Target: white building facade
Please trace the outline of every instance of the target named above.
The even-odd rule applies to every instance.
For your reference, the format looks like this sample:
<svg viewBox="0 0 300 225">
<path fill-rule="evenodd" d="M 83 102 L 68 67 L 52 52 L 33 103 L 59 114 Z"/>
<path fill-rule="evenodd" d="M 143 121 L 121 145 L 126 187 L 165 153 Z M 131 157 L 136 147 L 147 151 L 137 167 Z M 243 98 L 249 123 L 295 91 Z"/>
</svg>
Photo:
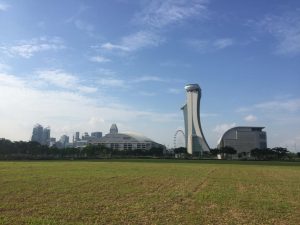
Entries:
<svg viewBox="0 0 300 225">
<path fill-rule="evenodd" d="M 142 135 L 134 133 L 118 133 L 118 129 L 116 124 L 113 124 L 110 129 L 110 133 L 105 135 L 105 136 L 97 140 L 92 142 L 92 144 L 99 144 L 103 145 L 108 148 L 110 148 L 116 150 L 138 150 L 136 149 L 143 150 L 149 150 L 152 148 L 165 148 L 165 146 L 155 142 L 149 138 L 146 137 Z"/>
<path fill-rule="evenodd" d="M 187 101 L 185 105 L 181 109 L 183 110 L 185 126 L 185 133 L 187 152 L 190 154 L 197 154 L 202 155 L 204 151 L 209 151 L 209 147 L 204 136 L 201 126 L 200 119 L 200 106 L 201 90 L 198 84 L 191 84 L 184 86 L 187 94 Z"/>
</svg>

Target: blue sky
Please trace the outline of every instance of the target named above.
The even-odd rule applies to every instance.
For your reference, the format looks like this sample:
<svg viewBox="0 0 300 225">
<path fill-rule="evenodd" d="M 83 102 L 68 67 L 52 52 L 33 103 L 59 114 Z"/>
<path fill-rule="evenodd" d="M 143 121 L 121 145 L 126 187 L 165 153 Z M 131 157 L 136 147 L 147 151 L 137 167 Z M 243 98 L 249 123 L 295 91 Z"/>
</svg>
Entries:
<svg viewBox="0 0 300 225">
<path fill-rule="evenodd" d="M 293 151 L 300 151 L 300 2 L 295 0 L 285 1 L 243 1 L 231 0 L 227 1 L 207 0 L 163 0 L 60 1 L 14 0 L 10 1 L 0 0 L 0 136 L 13 140 L 29 140 L 34 124 L 50 125 L 52 136 L 59 138 L 63 134 L 73 135 L 75 131 L 85 132 L 100 131 L 107 133 L 112 123 L 117 123 L 120 131 L 136 131 L 172 148 L 174 132 L 183 127 L 183 117 L 180 108 L 185 102 L 184 84 L 197 83 L 202 87 L 201 118 L 204 132 L 210 146 L 215 147 L 220 136 L 227 129 L 233 126 L 266 126 L 269 147 L 280 146 L 287 147 Z"/>
</svg>

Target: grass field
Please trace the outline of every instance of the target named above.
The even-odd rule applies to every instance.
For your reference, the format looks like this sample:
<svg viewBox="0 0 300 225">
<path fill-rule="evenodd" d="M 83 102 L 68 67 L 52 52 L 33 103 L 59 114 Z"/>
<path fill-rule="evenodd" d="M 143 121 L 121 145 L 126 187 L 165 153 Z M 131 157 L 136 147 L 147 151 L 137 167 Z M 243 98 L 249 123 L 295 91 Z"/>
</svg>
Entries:
<svg viewBox="0 0 300 225">
<path fill-rule="evenodd" d="M 190 161 L 140 160 L 116 160 L 114 161 L 58 161 L 0 162 L 0 224 L 145 224 L 300 224 L 300 163 L 248 162 Z"/>
</svg>

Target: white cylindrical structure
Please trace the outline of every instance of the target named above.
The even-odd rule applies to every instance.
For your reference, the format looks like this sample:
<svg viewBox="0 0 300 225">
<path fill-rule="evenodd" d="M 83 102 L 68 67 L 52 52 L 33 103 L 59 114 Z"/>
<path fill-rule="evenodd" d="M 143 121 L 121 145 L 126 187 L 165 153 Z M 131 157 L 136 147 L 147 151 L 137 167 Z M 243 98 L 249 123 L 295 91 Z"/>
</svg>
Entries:
<svg viewBox="0 0 300 225">
<path fill-rule="evenodd" d="M 201 154 L 205 151 L 209 151 L 209 147 L 206 141 L 202 131 L 200 119 L 200 106 L 201 90 L 198 84 L 189 84 L 185 86 L 185 90 L 187 91 L 187 102 L 182 108 L 184 114 L 185 128 L 186 143 L 187 151 L 190 154 Z"/>
</svg>

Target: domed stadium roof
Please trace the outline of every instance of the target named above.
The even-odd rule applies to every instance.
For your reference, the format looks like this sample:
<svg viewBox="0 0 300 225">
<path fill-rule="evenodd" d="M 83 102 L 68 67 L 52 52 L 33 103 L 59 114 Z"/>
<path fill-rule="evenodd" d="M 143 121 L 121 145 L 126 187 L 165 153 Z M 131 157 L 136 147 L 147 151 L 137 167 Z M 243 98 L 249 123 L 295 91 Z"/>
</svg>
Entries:
<svg viewBox="0 0 300 225">
<path fill-rule="evenodd" d="M 103 137 L 101 139 L 102 142 L 107 142 L 122 143 L 139 142 L 155 142 L 149 138 L 146 137 L 142 135 L 135 133 L 127 132 L 129 133 L 111 133 L 107 134 Z"/>
<path fill-rule="evenodd" d="M 154 141 L 149 138 L 141 134 L 132 132 L 127 132 L 123 133 L 123 134 L 128 136 L 132 138 L 133 139 L 137 140 L 139 142 L 152 142 Z"/>
</svg>

